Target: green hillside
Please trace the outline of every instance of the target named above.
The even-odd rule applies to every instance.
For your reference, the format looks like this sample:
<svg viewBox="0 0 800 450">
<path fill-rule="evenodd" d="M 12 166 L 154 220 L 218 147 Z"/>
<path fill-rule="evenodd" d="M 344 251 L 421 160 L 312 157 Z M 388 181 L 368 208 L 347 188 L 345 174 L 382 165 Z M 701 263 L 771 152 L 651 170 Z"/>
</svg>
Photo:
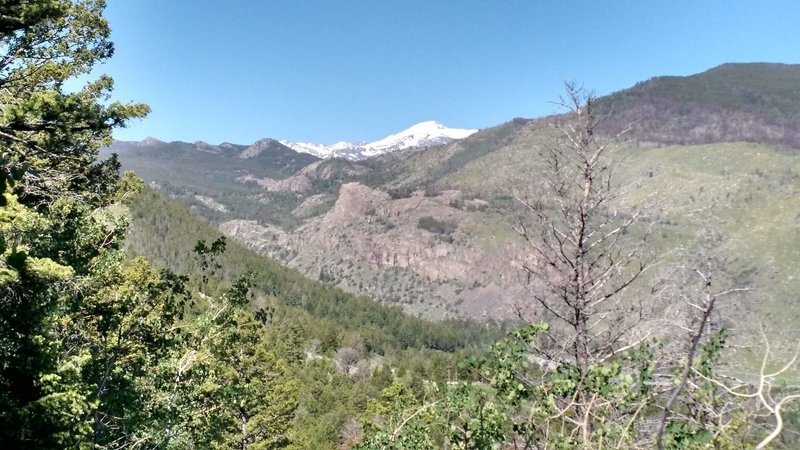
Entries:
<svg viewBox="0 0 800 450">
<path fill-rule="evenodd" d="M 608 115 L 606 129 L 612 133 L 632 125 L 632 136 L 645 144 L 698 144 L 743 141 L 772 144 L 800 150 L 800 65 L 756 63 L 725 64 L 702 73 L 685 77 L 663 76 L 638 83 L 633 87 L 605 97 L 598 104 Z"/>
<path fill-rule="evenodd" d="M 754 288 L 744 303 L 731 308 L 726 314 L 744 322 L 752 315 L 768 315 L 781 324 L 777 335 L 788 329 L 792 337 L 797 335 L 794 325 L 800 318 L 800 303 L 796 294 L 800 289 L 800 208 L 800 153 L 771 145 L 742 143 L 722 143 L 704 145 L 649 148 L 622 147 L 614 158 L 614 181 L 624 196 L 616 202 L 622 211 L 636 205 L 649 205 L 655 231 L 650 243 L 656 252 L 663 255 L 665 264 L 681 264 L 683 258 L 710 244 L 699 238 L 706 229 L 713 229 L 724 242 L 712 245 L 727 262 L 726 268 L 735 284 Z M 550 142 L 548 132 L 540 128 L 518 126 L 513 138 L 506 142 L 497 139 L 491 151 L 474 158 L 473 146 L 481 141 L 463 142 L 448 148 L 454 156 L 439 158 L 432 152 L 411 155 L 395 180 L 385 184 L 385 188 L 415 180 L 429 180 L 413 189 L 457 189 L 488 201 L 502 219 L 486 229 L 505 229 L 510 232 L 514 217 L 523 209 L 510 195 L 527 193 L 537 185 L 537 173 L 542 166 L 538 151 Z M 448 161 L 460 159 L 469 158 L 467 165 L 451 166 Z M 492 139 L 494 130 L 488 130 L 483 138 Z M 505 129 L 516 126 L 508 123 Z"/>
<path fill-rule="evenodd" d="M 244 274 L 252 274 L 250 305 L 254 311 L 267 310 L 270 325 L 263 330 L 275 350 L 291 362 L 283 381 L 293 383 L 297 397 L 297 412 L 291 425 L 293 432 L 293 449 L 334 448 L 346 428 L 363 414 L 368 402 L 374 401 L 393 380 L 401 381 L 414 389 L 415 395 L 424 396 L 424 383 L 471 376 L 469 371 L 460 368 L 463 361 L 479 353 L 505 333 L 497 324 L 479 324 L 469 321 L 431 322 L 403 314 L 399 309 L 378 304 L 374 300 L 353 295 L 309 279 L 229 240 L 223 254 L 218 257 L 219 268 L 204 289 L 206 295 L 221 295 L 234 280 Z M 128 253 L 147 257 L 155 266 L 190 275 L 189 285 L 198 290 L 201 283 L 196 260 L 189 255 L 199 239 L 210 243 L 221 235 L 180 203 L 151 188 L 146 188 L 131 203 L 129 213 L 132 221 L 125 242 Z M 352 373 L 342 369 L 342 361 L 353 365 Z"/>
</svg>

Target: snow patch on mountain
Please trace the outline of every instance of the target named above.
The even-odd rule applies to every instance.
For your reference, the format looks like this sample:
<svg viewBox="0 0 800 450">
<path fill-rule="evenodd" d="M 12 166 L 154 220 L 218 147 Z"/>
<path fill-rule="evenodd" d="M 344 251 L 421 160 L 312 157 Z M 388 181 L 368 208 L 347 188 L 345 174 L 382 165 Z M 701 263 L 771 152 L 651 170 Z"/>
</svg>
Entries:
<svg viewBox="0 0 800 450">
<path fill-rule="evenodd" d="M 434 121 L 425 121 L 417 124 L 405 130 L 371 143 L 360 143 L 340 142 L 330 145 L 317 144 L 301 142 L 281 141 L 279 142 L 296 151 L 311 154 L 321 158 L 340 157 L 352 160 L 357 160 L 407 148 L 418 147 L 436 146 L 446 144 L 455 140 L 466 138 L 479 130 L 448 128 Z"/>
<path fill-rule="evenodd" d="M 357 159 L 362 149 L 362 144 L 356 144 L 342 141 L 331 145 L 318 144 L 302 142 L 297 143 L 283 140 L 280 143 L 298 152 L 307 153 L 316 156 L 320 158 L 339 157 L 350 159 Z"/>
</svg>

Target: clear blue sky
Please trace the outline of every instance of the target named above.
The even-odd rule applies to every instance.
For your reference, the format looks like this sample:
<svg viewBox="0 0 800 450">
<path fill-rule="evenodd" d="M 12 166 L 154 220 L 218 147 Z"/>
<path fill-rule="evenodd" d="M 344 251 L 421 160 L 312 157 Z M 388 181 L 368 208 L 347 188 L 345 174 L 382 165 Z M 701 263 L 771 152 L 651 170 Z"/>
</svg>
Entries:
<svg viewBox="0 0 800 450">
<path fill-rule="evenodd" d="M 116 79 L 115 100 L 148 102 L 154 110 L 149 117 L 115 133 L 117 139 L 138 140 L 150 135 L 165 140 L 249 143 L 263 137 L 320 143 L 375 140 L 423 120 L 435 120 L 454 128 L 485 128 L 519 117 L 536 117 L 556 112 L 550 101 L 558 98 L 563 80 L 576 80 L 604 95 L 657 75 L 685 75 L 700 72 L 725 62 L 769 62 L 800 63 L 800 1 L 450 1 L 163 0 L 108 0 L 107 12 L 117 53 L 100 70 Z"/>
</svg>

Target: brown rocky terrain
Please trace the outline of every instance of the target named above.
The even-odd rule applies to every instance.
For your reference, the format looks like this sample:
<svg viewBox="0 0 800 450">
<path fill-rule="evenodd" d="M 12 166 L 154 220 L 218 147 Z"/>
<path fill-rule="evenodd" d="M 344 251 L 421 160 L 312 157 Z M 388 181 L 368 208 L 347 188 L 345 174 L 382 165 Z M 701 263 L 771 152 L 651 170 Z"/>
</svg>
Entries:
<svg viewBox="0 0 800 450">
<path fill-rule="evenodd" d="M 333 282 L 350 291 L 367 294 L 399 304 L 409 311 L 439 318 L 454 316 L 509 316 L 513 311 L 512 306 L 521 292 L 514 272 L 508 261 L 508 254 L 519 251 L 515 242 L 503 241 L 485 233 L 481 223 L 497 221 L 486 209 L 489 203 L 480 199 L 464 200 L 461 191 L 445 191 L 436 196 L 425 196 L 421 190 L 407 198 L 393 199 L 389 194 L 356 182 L 343 184 L 333 208 L 292 231 L 248 221 L 232 220 L 220 224 L 221 231 L 309 275 Z"/>
</svg>

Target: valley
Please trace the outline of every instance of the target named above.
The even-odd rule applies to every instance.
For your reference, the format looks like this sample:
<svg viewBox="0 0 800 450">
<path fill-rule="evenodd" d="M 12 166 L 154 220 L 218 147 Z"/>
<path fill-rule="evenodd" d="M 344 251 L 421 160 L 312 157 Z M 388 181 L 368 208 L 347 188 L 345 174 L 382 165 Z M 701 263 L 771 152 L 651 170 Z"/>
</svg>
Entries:
<svg viewBox="0 0 800 450">
<path fill-rule="evenodd" d="M 472 2 L 466 7 L 434 2 L 304 3 L 107 2 L 103 0 L 25 0 L 0 3 L 0 447 L 19 449 L 201 449 L 380 450 L 800 448 L 800 64 L 723 62 L 794 59 L 797 6 L 727 5 L 591 4 Z M 597 85 L 603 96 L 568 78 L 570 73 Z"/>
<path fill-rule="evenodd" d="M 515 120 L 440 146 L 402 149 L 360 160 L 333 158 L 319 160 L 305 153 L 295 153 L 274 140 L 262 153 L 245 146 L 222 148 L 210 154 L 201 144 L 115 144 L 124 165 L 219 227 L 219 231 L 310 277 L 432 319 L 457 318 L 514 318 L 527 299 L 519 264 L 530 252 L 514 228 L 523 209 L 515 197 L 536 193 L 541 152 L 554 137 L 549 118 L 533 120 Z M 683 122 L 690 119 L 695 127 L 715 128 L 691 112 L 681 120 L 660 119 L 660 129 L 649 118 L 646 137 L 636 120 L 613 159 L 615 188 L 624 193 L 612 206 L 624 212 L 644 208 L 654 231 L 649 244 L 660 267 L 674 267 L 702 246 L 713 246 L 727 262 L 725 270 L 732 283 L 753 289 L 753 298 L 730 310 L 737 322 L 753 314 L 777 314 L 787 330 L 800 315 L 794 293 L 800 291 L 800 203 L 800 152 L 778 144 L 792 141 L 793 128 L 787 128 L 771 142 L 740 142 L 745 136 L 737 133 L 698 137 L 701 142 L 675 146 L 675 135 L 684 135 Z M 738 72 L 759 72 L 766 78 L 775 71 L 799 72 L 796 66 L 729 65 L 674 83 L 670 91 L 659 78 L 600 100 L 600 105 L 628 104 L 637 97 L 635 110 L 643 109 L 641 96 L 655 106 L 666 96 L 685 96 L 699 79 L 736 79 Z M 750 138 L 756 140 L 769 120 L 784 120 L 796 112 L 789 110 L 770 116 L 754 111 Z M 705 103 L 694 108 L 719 110 L 734 102 L 721 89 L 706 94 Z M 770 84 L 762 80 L 761 84 L 740 87 L 743 96 L 757 95 Z M 163 159 L 177 146 L 182 155 L 201 155 L 188 163 L 188 158 Z M 612 112 L 602 125 L 613 128 L 623 120 Z M 704 232 L 713 232 L 721 242 L 704 241 Z M 719 116 L 703 115 L 708 122 L 718 123 Z M 619 106 L 622 118 L 634 114 Z"/>
</svg>

